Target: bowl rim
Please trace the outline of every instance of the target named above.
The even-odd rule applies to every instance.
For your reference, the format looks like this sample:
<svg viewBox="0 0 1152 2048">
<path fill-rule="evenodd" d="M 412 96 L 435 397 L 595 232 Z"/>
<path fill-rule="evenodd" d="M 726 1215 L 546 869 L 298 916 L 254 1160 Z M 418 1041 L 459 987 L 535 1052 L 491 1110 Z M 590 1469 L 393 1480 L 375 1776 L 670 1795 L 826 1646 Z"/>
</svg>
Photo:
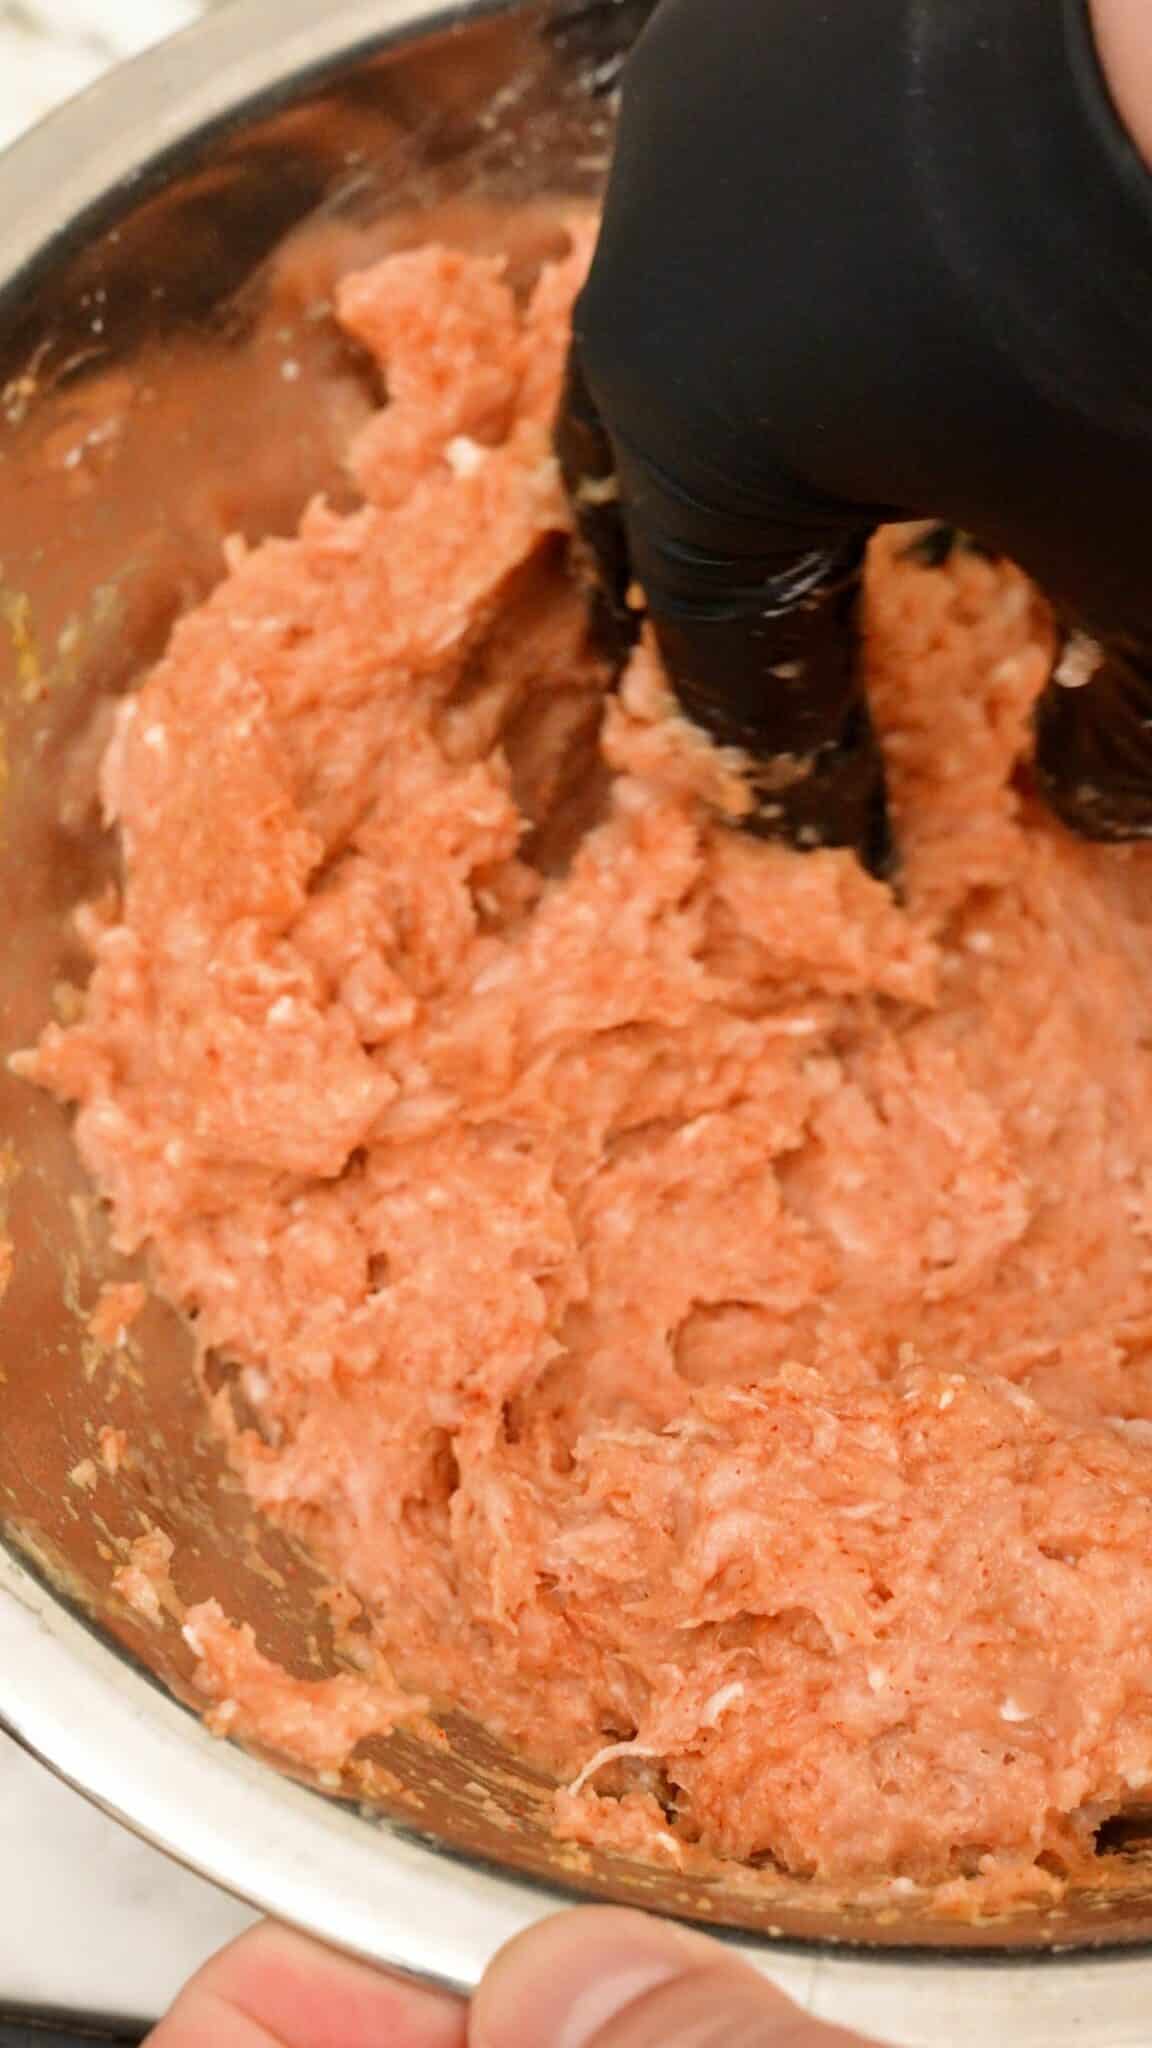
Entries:
<svg viewBox="0 0 1152 2048">
<path fill-rule="evenodd" d="M 577 1895 L 470 1860 L 290 1780 L 207 1731 L 200 1719 L 67 1603 L 7 1542 L 0 1538 L 0 1727 L 98 1806 L 169 1856 L 255 1907 L 353 1954 L 423 1982 L 467 1994 L 502 1943 Z M 274 37 L 266 0 L 231 0 L 229 4 L 98 80 L 0 154 L 0 316 L 23 300 L 34 279 L 125 202 L 162 178 L 182 154 L 257 106 L 267 111 L 335 71 L 414 33 L 443 32 L 516 9 L 521 0 L 394 0 L 277 0 Z M 975 2037 L 1047 2048 L 1091 2037 L 1103 2048 L 1147 2048 L 1150 2026 L 1141 1994 L 1152 1988 L 1152 1973 L 1141 1951 L 1118 1949 L 1073 1957 L 818 1950 L 811 1945 L 726 1932 L 720 1937 L 813 2011 L 842 2024 L 879 2028 L 906 2048 L 959 2048 Z"/>
<path fill-rule="evenodd" d="M 332 73 L 408 37 L 465 29 L 479 18 L 517 12 L 524 0 L 336 0 L 319 10 L 313 0 L 276 0 L 274 36 L 270 35 L 268 0 L 232 0 L 139 54 L 114 66 L 42 119 L 0 152 L 0 316 L 26 292 L 36 273 L 58 262 L 67 247 L 88 237 L 101 220 L 161 183 L 178 158 L 257 108 L 271 113 Z"/>
<path fill-rule="evenodd" d="M 398 1975 L 467 1995 L 501 1945 L 574 1898 L 560 1887 L 515 1876 L 426 1843 L 400 1827 L 282 1777 L 234 1745 L 212 1736 L 197 1715 L 101 1634 L 0 1541 L 0 1726 L 67 1783 L 148 1843 L 258 1910 Z M 719 1938 L 806 2007 L 830 2022 L 869 2029 L 902 2048 L 963 2048 L 979 2037 L 1018 2048 L 1061 2048 L 1089 2038 L 1101 2048 L 1147 2048 L 1150 1965 L 1139 1951 L 1018 1957 L 832 1951 L 721 1931 Z"/>
</svg>

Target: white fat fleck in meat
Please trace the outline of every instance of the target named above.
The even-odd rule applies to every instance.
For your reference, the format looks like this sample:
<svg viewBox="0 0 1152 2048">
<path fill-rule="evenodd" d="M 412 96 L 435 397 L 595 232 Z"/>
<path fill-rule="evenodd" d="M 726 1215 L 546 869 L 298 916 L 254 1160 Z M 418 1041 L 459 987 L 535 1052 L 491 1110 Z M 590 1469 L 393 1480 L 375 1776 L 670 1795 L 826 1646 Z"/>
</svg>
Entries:
<svg viewBox="0 0 1152 2048">
<path fill-rule="evenodd" d="M 1063 689 L 1079 689 L 1089 684 L 1103 664 L 1104 656 L 1100 645 L 1087 634 L 1077 631 L 1072 634 L 1064 647 L 1053 673 L 1053 681 Z"/>
<path fill-rule="evenodd" d="M 567 1788 L 572 1797 L 578 1797 L 597 1773 L 609 1763 L 628 1758 L 655 1758 L 659 1752 L 636 1741 L 627 1741 L 607 1745 L 595 1754 Z"/>
</svg>

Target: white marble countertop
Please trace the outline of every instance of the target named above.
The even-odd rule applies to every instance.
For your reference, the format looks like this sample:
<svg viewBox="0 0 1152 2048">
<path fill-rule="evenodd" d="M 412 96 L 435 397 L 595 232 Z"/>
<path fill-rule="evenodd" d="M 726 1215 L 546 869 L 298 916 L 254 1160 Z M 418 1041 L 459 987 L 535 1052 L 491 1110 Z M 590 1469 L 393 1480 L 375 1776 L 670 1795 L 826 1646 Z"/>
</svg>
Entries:
<svg viewBox="0 0 1152 2048">
<path fill-rule="evenodd" d="M 198 1965 L 251 1922 L 252 1915 L 228 1897 L 144 1846 L 0 1735 L 0 2005 L 40 2007 L 149 2020 L 159 2015 Z"/>
<path fill-rule="evenodd" d="M 195 0 L 0 0 L 0 146 L 12 140 L 23 128 L 89 82 L 113 62 L 129 56 L 188 22 L 200 10 Z"/>
<path fill-rule="evenodd" d="M 149 2020 L 161 2013 L 184 1980 L 206 1957 L 249 1923 L 252 1916 L 235 1902 L 186 1873 L 111 1822 L 0 1735 L 0 2007 L 20 2004 Z M 14 139 L 22 129 L 114 63 L 183 25 L 199 10 L 194 0 L 0 0 L 0 146 Z"/>
</svg>

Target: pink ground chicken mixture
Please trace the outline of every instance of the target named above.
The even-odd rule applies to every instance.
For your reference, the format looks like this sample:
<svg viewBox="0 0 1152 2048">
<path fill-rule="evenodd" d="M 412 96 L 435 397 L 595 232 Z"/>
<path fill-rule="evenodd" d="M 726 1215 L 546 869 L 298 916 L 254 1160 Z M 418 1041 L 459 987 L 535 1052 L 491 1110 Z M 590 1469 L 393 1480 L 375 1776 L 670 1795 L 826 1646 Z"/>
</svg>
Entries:
<svg viewBox="0 0 1152 2048">
<path fill-rule="evenodd" d="M 404 1710 L 396 1688 L 468 1709 L 558 1774 L 558 1825 L 588 1839 L 675 1839 L 843 1882 L 885 1872 L 925 1879 L 1067 1859 L 1101 1816 L 1152 1786 L 1152 854 L 1081 846 L 1027 804 L 1014 775 L 1050 652 L 1045 618 L 1016 572 L 972 558 L 924 570 L 888 535 L 871 565 L 871 689 L 888 748 L 903 861 L 901 900 L 839 853 L 793 856 L 723 822 L 736 785 L 675 720 L 647 649 L 613 697 L 587 641 L 550 437 L 571 298 L 587 252 L 584 232 L 522 306 L 494 262 L 431 248 L 393 258 L 342 288 L 341 318 L 384 367 L 390 399 L 350 453 L 364 508 L 344 517 L 314 505 L 296 538 L 232 551 L 230 572 L 124 711 L 103 779 L 124 856 L 121 900 L 85 914 L 95 968 L 82 1020 L 48 1029 L 27 1070 L 77 1109 L 78 1145 L 113 1208 L 122 1247 L 150 1246 L 164 1291 L 197 1311 L 205 1355 L 239 1368 L 248 1420 L 218 1391 L 212 1409 L 253 1500 L 367 1605 L 384 1676 L 284 1695 L 247 1637 L 210 1606 L 188 1618 L 219 1713 L 319 1762 Z"/>
</svg>

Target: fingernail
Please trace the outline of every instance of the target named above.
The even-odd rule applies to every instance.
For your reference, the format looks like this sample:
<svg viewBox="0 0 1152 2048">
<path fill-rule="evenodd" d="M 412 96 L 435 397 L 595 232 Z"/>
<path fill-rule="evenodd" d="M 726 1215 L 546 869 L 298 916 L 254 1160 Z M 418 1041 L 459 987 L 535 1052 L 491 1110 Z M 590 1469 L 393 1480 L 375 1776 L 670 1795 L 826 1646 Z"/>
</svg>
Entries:
<svg viewBox="0 0 1152 2048">
<path fill-rule="evenodd" d="M 470 2048 L 588 2048 L 616 2017 L 661 1985 L 701 1967 L 714 1952 L 704 1936 L 625 1910 L 584 1908 L 548 1921 L 516 1940 L 494 1961 L 471 2008 Z"/>
</svg>

